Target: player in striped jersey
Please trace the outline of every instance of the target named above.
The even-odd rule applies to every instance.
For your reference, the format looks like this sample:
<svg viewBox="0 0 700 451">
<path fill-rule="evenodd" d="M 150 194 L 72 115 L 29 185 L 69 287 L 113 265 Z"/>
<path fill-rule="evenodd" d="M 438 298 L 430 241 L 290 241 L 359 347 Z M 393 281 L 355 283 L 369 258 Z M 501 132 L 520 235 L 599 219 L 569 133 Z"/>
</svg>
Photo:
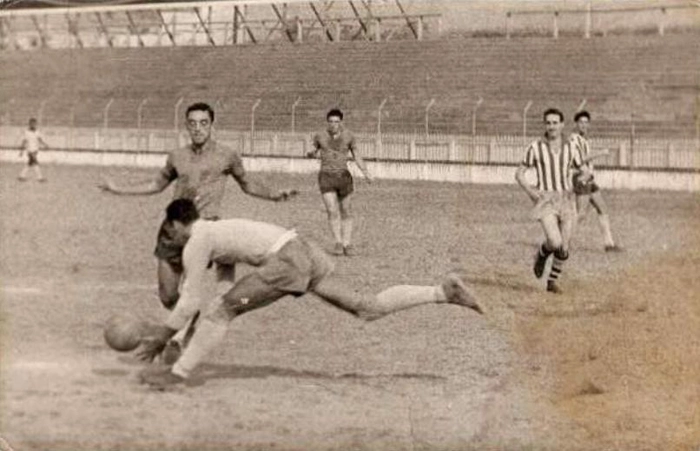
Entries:
<svg viewBox="0 0 700 451">
<path fill-rule="evenodd" d="M 534 266 L 534 273 L 538 278 L 542 277 L 549 255 L 555 255 L 547 283 L 547 291 L 560 294 L 561 290 L 557 282 L 562 271 L 563 265 L 569 256 L 569 243 L 576 220 L 576 212 L 574 196 L 571 183 L 573 170 L 583 167 L 581 157 L 576 148 L 571 145 L 571 141 L 564 139 L 562 132 L 564 124 L 564 115 L 559 109 L 549 108 L 543 114 L 546 131 L 544 136 L 531 143 L 527 149 L 523 160 L 515 174 L 516 180 L 535 205 L 531 215 L 540 222 L 546 238 L 538 250 Z M 537 186 L 531 186 L 526 179 L 526 172 L 531 168 L 535 168 L 537 177 Z"/>
<path fill-rule="evenodd" d="M 573 182 L 576 199 L 577 211 L 580 219 L 584 216 L 585 210 L 589 204 L 593 206 L 598 214 L 598 219 L 604 235 L 605 245 L 605 252 L 614 252 L 622 250 L 616 244 L 612 235 L 609 217 L 607 213 L 607 207 L 602 197 L 599 186 L 594 181 L 592 159 L 608 154 L 605 151 L 594 155 L 590 149 L 590 145 L 586 136 L 590 125 L 591 114 L 586 111 L 580 111 L 574 116 L 575 130 L 570 137 L 572 144 L 579 152 L 584 162 L 585 170 L 574 175 Z"/>
</svg>

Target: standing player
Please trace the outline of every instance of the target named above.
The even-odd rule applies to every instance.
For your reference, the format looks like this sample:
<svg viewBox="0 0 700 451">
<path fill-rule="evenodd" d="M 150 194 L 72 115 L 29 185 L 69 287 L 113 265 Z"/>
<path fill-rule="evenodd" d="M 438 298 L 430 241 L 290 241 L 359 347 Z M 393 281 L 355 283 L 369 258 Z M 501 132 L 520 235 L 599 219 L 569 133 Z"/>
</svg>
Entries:
<svg viewBox="0 0 700 451">
<path fill-rule="evenodd" d="M 345 129 L 342 124 L 343 114 L 339 109 L 332 109 L 327 114 L 327 130 L 315 135 L 313 141 L 314 149 L 306 154 L 310 159 L 320 155 L 321 165 L 318 177 L 319 186 L 327 213 L 330 227 L 335 243 L 333 250 L 334 255 L 353 255 L 354 251 L 351 243 L 352 223 L 349 198 L 354 190 L 352 175 L 348 169 L 348 161 L 350 157 L 354 159 L 367 180 L 371 182 L 371 177 L 362 158 L 357 151 L 356 141 L 352 133 Z"/>
<path fill-rule="evenodd" d="M 28 128 L 24 133 L 23 139 L 20 146 L 20 157 L 24 156 L 24 152 L 27 152 L 28 159 L 27 164 L 20 173 L 18 180 L 22 181 L 26 181 L 29 170 L 33 168 L 35 174 L 38 181 L 45 182 L 46 180 L 42 174 L 39 164 L 38 157 L 38 153 L 40 149 L 47 149 L 48 147 L 37 127 L 37 120 L 34 118 L 30 118 L 28 122 Z"/>
<path fill-rule="evenodd" d="M 333 272 L 333 263 L 320 248 L 289 230 L 276 225 L 244 219 L 231 219 L 214 222 L 199 219 L 194 203 L 186 199 L 172 201 L 166 210 L 167 220 L 177 240 L 185 245 L 183 256 L 185 272 L 181 299 L 164 324 L 151 332 L 152 336 L 145 339 L 139 354 L 142 359 L 151 361 L 161 353 L 172 336 L 186 325 L 195 313 L 202 308 L 205 280 L 203 276 L 211 259 L 225 266 L 242 262 L 255 268 L 251 273 L 238 280 L 230 290 L 209 303 L 210 308 L 203 312 L 203 318 L 188 347 L 172 368 L 156 367 L 147 369 L 140 375 L 144 382 L 160 387 L 184 382 L 205 356 L 223 341 L 229 322 L 239 315 L 267 306 L 287 295 L 298 297 L 311 292 L 332 305 L 366 320 L 374 320 L 394 312 L 429 303 L 453 303 L 483 313 L 474 296 L 456 275 L 449 275 L 437 286 L 393 286 L 375 295 L 360 295 L 353 289 L 346 286 Z"/>
<path fill-rule="evenodd" d="M 564 115 L 560 110 L 552 108 L 546 110 L 543 116 L 546 129 L 545 135 L 529 145 L 522 162 L 518 168 L 515 175 L 517 182 L 535 204 L 532 214 L 533 218 L 540 222 L 546 238 L 538 250 L 533 271 L 538 278 L 542 277 L 549 256 L 553 254 L 554 258 L 547 283 L 547 292 L 560 293 L 561 290 L 557 282 L 561 274 L 564 262 L 569 258 L 569 245 L 576 219 L 576 211 L 574 195 L 572 191 L 571 180 L 573 170 L 582 166 L 581 157 L 571 143 L 563 138 Z M 535 187 L 528 184 L 525 176 L 528 168 L 536 168 L 537 182 Z"/>
<path fill-rule="evenodd" d="M 151 181 L 135 186 L 119 186 L 107 178 L 100 187 L 105 191 L 120 195 L 148 195 L 162 192 L 175 181 L 174 199 L 190 199 L 195 202 L 203 217 L 209 219 L 219 219 L 227 177 L 232 176 L 246 194 L 268 200 L 277 201 L 286 200 L 296 194 L 296 190 L 287 190 L 275 191 L 246 173 L 240 155 L 235 151 L 215 141 L 211 136 L 212 127 L 215 115 L 213 109 L 206 103 L 195 103 L 186 110 L 186 126 L 191 139 L 191 144 L 170 152 L 165 165 Z M 155 255 L 158 259 L 158 279 L 160 300 L 165 308 L 172 310 L 178 301 L 180 281 L 183 273 L 182 260 L 183 245 L 176 240 L 170 222 L 164 220 L 158 233 Z M 234 274 L 221 272 L 218 277 L 222 280 L 232 279 Z"/>
<path fill-rule="evenodd" d="M 591 153 L 589 142 L 587 138 L 591 117 L 588 111 L 580 111 L 574 116 L 575 129 L 570 138 L 572 144 L 578 151 L 584 162 L 585 170 L 574 174 L 573 183 L 579 219 L 583 218 L 585 211 L 590 203 L 597 212 L 600 225 L 604 235 L 605 245 L 605 252 L 617 252 L 622 249 L 616 245 L 612 235 L 609 217 L 607 213 L 607 207 L 604 201 L 599 187 L 595 182 L 593 172 L 593 165 L 590 161 L 596 157 L 607 155 L 607 151 L 596 154 Z"/>
</svg>

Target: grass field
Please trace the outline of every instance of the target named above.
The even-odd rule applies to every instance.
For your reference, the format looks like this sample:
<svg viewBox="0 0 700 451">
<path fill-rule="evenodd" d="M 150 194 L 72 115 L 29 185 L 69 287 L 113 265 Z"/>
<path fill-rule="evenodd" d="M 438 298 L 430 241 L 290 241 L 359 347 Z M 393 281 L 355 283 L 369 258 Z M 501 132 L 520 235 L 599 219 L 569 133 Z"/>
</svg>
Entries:
<svg viewBox="0 0 700 451">
<path fill-rule="evenodd" d="M 451 269 L 462 269 L 488 311 L 485 317 L 455 306 L 424 306 L 366 324 L 309 296 L 282 301 L 233 321 L 224 347 L 208 358 L 192 386 L 166 393 L 150 391 L 136 380 L 141 364 L 106 347 L 101 336 L 105 318 L 123 309 L 156 319 L 165 316 L 157 301 L 153 249 L 157 227 L 170 194 L 147 197 L 113 197 L 95 188 L 102 172 L 127 181 L 148 177 L 148 171 L 45 165 L 49 183 L 16 182 L 17 165 L 0 165 L 2 303 L 0 313 L 2 336 L 0 434 L 15 450 L 583 450 L 700 450 L 700 205 L 697 193 L 606 192 L 614 231 L 627 252 L 607 255 L 592 214 L 581 223 L 562 282 L 565 295 L 549 295 L 531 273 L 532 256 L 541 237 L 539 226 L 528 219 L 528 201 L 516 187 L 380 181 L 370 186 L 360 181 L 355 199 L 357 257 L 337 260 L 337 269 L 356 289 L 373 292 L 396 283 L 430 284 Z M 274 204 L 247 197 L 231 182 L 225 215 L 248 217 L 294 227 L 329 248 L 329 234 L 314 177 L 268 175 L 270 185 L 299 187 L 303 194 L 292 203 Z"/>
</svg>

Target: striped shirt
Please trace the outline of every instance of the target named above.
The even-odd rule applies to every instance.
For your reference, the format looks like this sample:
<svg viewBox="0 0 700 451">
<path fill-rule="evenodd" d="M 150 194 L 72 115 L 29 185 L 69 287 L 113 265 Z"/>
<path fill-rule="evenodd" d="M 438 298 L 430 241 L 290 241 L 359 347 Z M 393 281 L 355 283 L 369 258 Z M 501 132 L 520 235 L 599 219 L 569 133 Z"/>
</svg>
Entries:
<svg viewBox="0 0 700 451">
<path fill-rule="evenodd" d="M 590 145 L 588 139 L 582 135 L 576 132 L 571 134 L 569 139 L 573 146 L 578 152 L 583 161 L 590 156 Z M 593 163 L 589 162 L 582 165 L 585 166 L 590 170 L 593 171 Z"/>
<path fill-rule="evenodd" d="M 561 148 L 557 150 L 551 148 L 550 144 L 546 138 L 543 137 L 530 144 L 526 151 L 522 164 L 527 167 L 535 167 L 537 174 L 537 187 L 539 191 L 558 192 L 572 191 L 572 167 L 579 169 L 582 165 L 581 157 L 577 149 L 573 147 L 572 142 L 561 139 Z"/>
</svg>

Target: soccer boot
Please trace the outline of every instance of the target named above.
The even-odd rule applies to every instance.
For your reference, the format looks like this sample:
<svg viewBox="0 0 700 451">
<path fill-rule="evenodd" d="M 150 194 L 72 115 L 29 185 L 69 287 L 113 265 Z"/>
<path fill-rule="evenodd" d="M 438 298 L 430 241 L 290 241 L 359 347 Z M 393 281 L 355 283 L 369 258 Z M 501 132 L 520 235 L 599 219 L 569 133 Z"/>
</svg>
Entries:
<svg viewBox="0 0 700 451">
<path fill-rule="evenodd" d="M 182 353 L 181 344 L 174 340 L 170 340 L 166 345 L 161 355 L 161 362 L 166 365 L 172 365 L 178 360 Z"/>
<path fill-rule="evenodd" d="M 552 280 L 547 281 L 547 286 L 546 291 L 555 294 L 561 294 L 562 292 L 561 288 L 559 286 L 556 281 Z"/>
<path fill-rule="evenodd" d="M 456 274 L 451 273 L 447 275 L 441 286 L 449 303 L 463 306 L 472 309 L 481 314 L 484 313 L 477 301 L 476 297 L 473 293 Z"/>
<path fill-rule="evenodd" d="M 542 255 L 540 249 L 538 249 L 535 258 L 534 266 L 533 267 L 533 271 L 535 275 L 538 279 L 542 277 L 549 255 Z"/>
<path fill-rule="evenodd" d="M 623 250 L 620 246 L 616 245 L 606 245 L 604 249 L 606 251 L 604 252 L 616 253 L 623 252 Z"/>
</svg>

